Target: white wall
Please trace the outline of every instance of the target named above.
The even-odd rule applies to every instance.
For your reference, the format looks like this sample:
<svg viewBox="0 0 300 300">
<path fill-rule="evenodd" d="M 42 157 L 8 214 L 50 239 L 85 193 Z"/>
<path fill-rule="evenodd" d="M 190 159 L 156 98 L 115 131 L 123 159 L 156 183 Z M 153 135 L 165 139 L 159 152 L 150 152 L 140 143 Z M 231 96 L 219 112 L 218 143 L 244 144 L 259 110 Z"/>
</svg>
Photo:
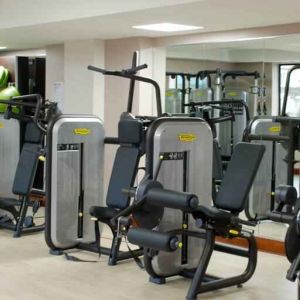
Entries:
<svg viewBox="0 0 300 300">
<path fill-rule="evenodd" d="M 140 75 L 150 78 L 158 82 L 160 89 L 160 94 L 162 106 L 164 110 L 165 94 L 165 81 L 166 59 L 166 53 L 165 48 L 148 48 L 140 50 L 140 64 L 147 63 L 149 67 L 140 72 Z M 141 115 L 157 115 L 156 96 L 155 88 L 151 85 L 146 83 L 141 83 L 140 85 L 138 97 L 139 109 L 138 113 Z"/>
<path fill-rule="evenodd" d="M 103 41 L 93 40 L 88 40 L 86 41 L 74 41 L 66 42 L 64 46 L 64 75 L 65 81 L 64 94 L 64 102 L 65 112 L 68 113 L 94 114 L 99 116 L 104 117 L 103 111 L 104 95 L 103 89 L 104 83 L 103 85 L 104 80 L 102 75 L 88 70 L 87 65 L 96 65 L 99 67 L 103 67 L 104 63 L 104 45 Z"/>
<path fill-rule="evenodd" d="M 64 82 L 64 46 L 62 45 L 54 45 L 47 47 L 46 52 L 47 57 L 46 62 L 46 98 L 52 101 L 58 102 L 56 101 L 60 100 L 55 98 L 54 85 L 55 82 Z"/>
<path fill-rule="evenodd" d="M 96 115 L 103 119 L 104 117 L 104 80 L 103 75 L 87 70 L 87 65 L 95 65 L 99 67 L 104 67 L 104 42 L 100 40 L 84 40 L 82 41 L 70 41 L 60 45 L 48 46 L 46 49 L 47 56 L 46 79 L 46 95 L 50 100 L 57 101 L 56 97 L 55 86 L 58 82 L 63 84 L 63 102 L 62 104 L 63 112 L 69 114 L 91 114 Z"/>
</svg>

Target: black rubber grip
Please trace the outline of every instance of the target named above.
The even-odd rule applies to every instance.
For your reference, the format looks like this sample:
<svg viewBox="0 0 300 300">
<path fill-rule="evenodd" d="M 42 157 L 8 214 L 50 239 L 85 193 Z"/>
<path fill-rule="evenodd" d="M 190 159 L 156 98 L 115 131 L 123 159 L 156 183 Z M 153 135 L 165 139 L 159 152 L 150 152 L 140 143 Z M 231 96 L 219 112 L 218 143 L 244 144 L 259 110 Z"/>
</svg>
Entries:
<svg viewBox="0 0 300 300">
<path fill-rule="evenodd" d="M 276 141 L 281 142 L 288 141 L 291 139 L 287 136 L 273 135 L 259 135 L 249 134 L 247 137 L 249 141 L 255 140 L 272 141 Z"/>
<path fill-rule="evenodd" d="M 153 231 L 151 230 L 139 228 L 129 229 L 127 237 L 129 242 L 133 244 L 138 245 L 145 248 L 148 248 L 156 250 L 168 252 L 172 252 L 176 250 L 178 247 L 178 240 L 177 236 L 171 234 Z"/>
<path fill-rule="evenodd" d="M 148 67 L 148 65 L 146 64 L 142 64 L 144 65 L 140 65 L 132 68 L 122 70 L 122 73 L 127 74 L 135 74 L 135 73 Z"/>
<path fill-rule="evenodd" d="M 106 144 L 116 144 L 116 145 L 120 144 L 119 139 L 116 137 L 105 137 L 104 142 Z"/>
<path fill-rule="evenodd" d="M 271 221 L 277 222 L 289 224 L 294 220 L 295 216 L 291 214 L 276 212 L 272 212 L 267 214 Z"/>
<path fill-rule="evenodd" d="M 124 194 L 126 196 L 131 197 L 135 197 L 136 192 L 136 188 L 123 188 L 122 190 L 122 194 Z"/>
<path fill-rule="evenodd" d="M 192 194 L 174 191 L 165 189 L 157 188 L 153 188 L 148 191 L 147 196 L 147 203 L 153 205 L 171 208 L 184 210 L 185 211 L 189 211 L 194 209 L 198 207 L 199 201 L 196 195 Z"/>
</svg>

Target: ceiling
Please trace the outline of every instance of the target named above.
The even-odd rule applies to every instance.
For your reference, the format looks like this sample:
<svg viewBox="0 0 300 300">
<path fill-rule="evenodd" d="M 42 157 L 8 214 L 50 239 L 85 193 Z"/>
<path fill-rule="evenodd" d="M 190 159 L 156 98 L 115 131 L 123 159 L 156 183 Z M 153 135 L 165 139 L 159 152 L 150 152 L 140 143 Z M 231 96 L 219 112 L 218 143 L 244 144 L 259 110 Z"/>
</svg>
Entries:
<svg viewBox="0 0 300 300">
<path fill-rule="evenodd" d="M 214 60 L 238 62 L 252 62 L 256 61 L 273 62 L 281 62 L 300 61 L 300 35 L 287 35 L 289 36 L 271 37 L 263 39 L 240 40 L 229 42 L 213 43 L 173 46 L 167 48 L 167 57 L 172 58 L 194 59 L 199 60 Z"/>
<path fill-rule="evenodd" d="M 134 25 L 168 22 L 206 27 L 198 32 L 206 32 L 219 31 L 293 23 L 300 21 L 300 0 L 263 0 L 197 0 L 115 0 L 111 1 L 101 0 L 0 0 L 0 46 L 6 46 L 10 49 L 19 49 L 43 47 L 50 44 L 62 43 L 68 40 L 89 39 L 93 38 L 108 39 L 131 37 L 138 36 L 157 37 L 173 35 L 169 33 L 143 31 L 131 28 Z"/>
</svg>

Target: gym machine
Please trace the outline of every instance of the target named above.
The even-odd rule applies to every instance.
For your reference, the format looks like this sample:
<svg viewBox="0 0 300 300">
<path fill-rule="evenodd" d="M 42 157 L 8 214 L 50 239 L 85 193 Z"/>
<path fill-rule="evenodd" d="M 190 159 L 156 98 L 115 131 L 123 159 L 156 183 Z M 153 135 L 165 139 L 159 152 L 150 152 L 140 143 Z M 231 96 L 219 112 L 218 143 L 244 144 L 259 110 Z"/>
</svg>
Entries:
<svg viewBox="0 0 300 300">
<path fill-rule="evenodd" d="M 138 170 L 139 161 L 143 154 L 144 131 L 152 120 L 144 117 L 135 118 L 132 113 L 135 79 L 152 84 L 156 87 L 156 83 L 149 79 L 135 75 L 138 71 L 148 66 L 136 66 L 137 54 L 135 52 L 132 67 L 121 71 L 109 71 L 91 66 L 87 69 L 107 75 L 116 76 L 130 79 L 130 86 L 127 111 L 121 114 L 118 126 L 118 137 L 105 137 L 104 127 L 101 120 L 94 116 L 82 115 L 62 115 L 53 121 L 48 131 L 47 140 L 47 185 L 46 193 L 47 197 L 45 238 L 52 254 L 60 255 L 69 249 L 79 249 L 109 255 L 109 264 L 115 264 L 120 260 L 128 259 L 141 254 L 140 249 L 126 252 L 117 250 L 115 245 L 118 238 L 115 233 L 114 224 L 108 224 L 112 230 L 113 240 L 111 248 L 106 248 L 100 246 L 102 228 L 94 220 L 96 216 L 90 217 L 90 208 L 104 204 L 103 186 L 104 178 L 104 148 L 106 144 L 118 145 L 106 197 L 106 203 L 111 206 L 106 212 L 105 217 L 110 220 L 113 216 L 114 210 L 120 210 L 128 205 L 129 198 L 122 195 L 121 188 L 130 186 L 134 184 Z M 157 114 L 161 115 L 160 93 L 157 98 Z M 116 249 L 114 253 L 111 249 Z"/>
<path fill-rule="evenodd" d="M 135 75 L 137 71 L 145 67 L 133 64 L 132 68 L 120 71 L 109 71 L 93 67 L 88 69 L 110 76 L 115 76 L 130 79 L 130 87 L 127 111 L 121 115 L 119 126 L 119 133 L 117 138 L 104 138 L 103 124 L 98 119 L 96 127 L 92 130 L 82 116 L 73 116 L 69 127 L 63 132 L 64 116 L 60 116 L 60 120 L 54 121 L 50 128 L 48 136 L 48 163 L 47 168 L 48 180 L 47 184 L 46 231 L 46 241 L 52 253 L 61 254 L 64 250 L 76 248 L 109 255 L 109 265 L 114 265 L 120 260 L 139 256 L 144 253 L 141 249 L 125 252 L 119 250 L 121 241 L 124 237 L 121 233 L 122 225 L 119 221 L 119 216 L 126 215 L 127 208 L 130 207 L 130 197 L 122 193 L 123 189 L 133 188 L 140 159 L 146 148 L 152 149 L 156 161 L 158 156 L 165 161 L 160 173 L 160 180 L 170 188 L 195 192 L 204 203 L 211 203 L 212 153 L 212 133 L 207 123 L 203 120 L 198 118 L 170 117 L 162 117 L 159 85 L 151 79 Z M 131 113 L 133 96 L 134 81 L 140 81 L 152 84 L 155 88 L 156 93 L 157 117 L 138 116 L 133 117 Z M 112 142 L 119 145 L 115 159 L 106 197 L 106 206 L 102 198 L 103 162 L 103 150 L 104 144 Z M 80 143 L 84 143 L 83 149 L 87 148 L 86 143 L 90 143 L 88 149 L 93 152 L 82 155 L 81 163 L 77 163 L 78 168 L 74 165 L 78 160 L 68 163 L 69 171 L 56 171 L 58 165 L 63 169 L 68 157 L 58 156 L 61 143 L 71 145 Z M 103 229 L 98 223 L 107 224 L 113 233 L 113 240 L 111 248 L 105 248 L 100 246 L 100 237 Z M 79 136 L 72 134 L 76 128 L 82 128 L 94 135 L 92 139 L 89 135 Z M 197 247 L 193 247 L 193 242 L 188 250 L 195 264 L 197 260 Z M 60 188 L 66 185 L 65 181 L 70 181 L 69 172 L 75 178 L 71 181 L 72 193 Z M 97 188 L 88 188 L 98 177 Z M 195 226 L 186 219 L 185 219 L 186 226 Z M 146 165 L 151 164 L 152 154 L 150 159 L 146 158 Z M 93 158 L 94 164 L 88 164 L 86 160 Z M 168 221 L 166 213 L 164 226 L 168 227 Z M 170 212 L 171 220 L 178 216 Z M 83 118 L 81 123 L 77 125 L 77 118 Z M 196 173 L 206 175 L 196 177 Z M 198 247 L 200 242 L 194 241 Z M 62 148 L 64 152 L 70 150 Z"/>
<path fill-rule="evenodd" d="M 291 264 L 286 276 L 287 280 L 294 282 L 297 280 L 298 290 L 298 295 L 297 299 L 300 300 L 300 233 L 300 203 L 297 197 L 297 191 L 294 186 L 284 185 L 280 185 L 275 189 L 274 194 L 274 201 L 277 206 L 275 209 L 268 213 L 268 217 L 273 221 L 287 224 L 288 227 L 285 238 L 285 250 L 287 258 Z M 292 207 L 294 209 L 289 209 Z"/>
<path fill-rule="evenodd" d="M 258 116 L 253 119 L 246 130 L 244 140 L 255 143 L 264 144 L 266 148 L 266 154 L 260 167 L 251 192 L 246 210 L 246 214 L 249 219 L 258 220 L 268 219 L 268 212 L 273 210 L 275 205 L 274 198 L 275 187 L 281 184 L 294 185 L 294 166 L 297 162 L 295 158 L 295 151 L 299 149 L 299 138 L 300 134 L 299 130 L 300 120 L 300 116 L 288 116 L 287 109 L 289 97 L 289 90 L 291 77 L 294 71 L 300 69 L 300 65 L 296 65 L 288 72 L 287 76 L 282 110 L 279 116 Z"/>
<path fill-rule="evenodd" d="M 190 98 L 188 102 L 188 103 L 192 102 L 211 101 L 213 100 L 214 96 L 214 91 L 212 88 L 212 82 L 210 74 L 206 71 L 201 71 L 196 74 L 196 76 L 195 89 L 191 89 L 190 94 Z M 205 79 L 206 81 L 206 87 L 203 87 L 199 86 L 199 83 L 204 81 Z"/>
<path fill-rule="evenodd" d="M 10 214 L 2 217 L 0 221 L 0 227 L 6 228 L 14 231 L 14 237 L 20 237 L 22 233 L 42 231 L 45 225 L 35 225 L 34 220 L 35 215 L 39 208 L 41 202 L 31 200 L 31 193 L 39 159 L 43 157 L 43 137 L 46 131 L 46 123 L 47 119 L 52 113 L 56 112 L 56 103 L 44 103 L 41 96 L 37 94 L 30 95 L 14 97 L 10 100 L 0 100 L 0 103 L 7 105 L 6 111 L 3 117 L 7 120 L 12 118 L 24 123 L 24 138 L 21 148 L 15 149 L 19 157 L 16 161 L 16 167 L 14 175 L 13 182 L 7 181 L 10 185 L 11 189 L 9 194 L 3 194 L 0 198 L 0 209 Z M 28 207 L 32 207 L 32 215 L 27 215 Z M 13 122 L 12 124 L 17 124 Z"/>
<path fill-rule="evenodd" d="M 197 77 L 201 79 L 207 78 L 209 83 L 209 88 L 212 92 L 206 95 L 206 101 L 203 97 L 198 99 L 191 97 L 191 101 L 185 104 L 185 106 L 189 107 L 191 116 L 203 117 L 206 119 L 218 118 L 219 117 L 223 118 L 235 116 L 227 119 L 231 122 L 225 122 L 221 125 L 216 125 L 217 139 L 220 146 L 221 154 L 224 162 L 229 160 L 235 145 L 239 142 L 243 140 L 244 131 L 253 115 L 261 113 L 261 107 L 259 97 L 261 93 L 261 88 L 259 88 L 259 81 L 260 75 L 258 72 L 232 71 L 227 71 L 219 69 L 214 70 L 206 70 L 198 72 Z M 249 91 L 238 89 L 227 88 L 226 83 L 227 78 L 235 79 L 239 77 L 247 77 L 254 78 L 253 86 L 250 87 Z M 212 76 L 214 76 L 214 84 L 212 90 Z M 212 96 L 211 101 L 208 96 L 208 95 Z M 266 106 L 264 102 L 264 109 Z M 255 112 L 255 107 L 257 108 Z"/>
<path fill-rule="evenodd" d="M 190 300 L 196 299 L 197 294 L 231 286 L 240 286 L 251 278 L 256 268 L 257 252 L 255 238 L 252 231 L 247 230 L 243 226 L 256 226 L 253 222 L 246 221 L 239 219 L 239 213 L 244 210 L 245 202 L 264 152 L 264 146 L 247 143 L 241 143 L 236 146 L 213 207 L 210 202 L 191 191 L 182 192 L 167 188 L 160 182 L 161 173 L 166 164 L 163 155 L 159 152 L 153 151 L 152 145 L 147 150 L 146 154 L 147 160 L 146 175 L 136 189 L 123 190 L 134 198 L 133 204 L 127 209 L 126 214 L 131 214 L 134 221 L 138 224 L 139 228 L 130 228 L 127 233 L 128 241 L 144 248 L 144 266 L 150 277 L 151 282 L 163 285 L 168 277 L 181 276 L 192 279 L 186 299 Z M 228 278 L 222 278 L 205 273 L 210 260 L 213 250 L 220 251 L 224 253 L 245 257 L 248 261 L 246 269 L 242 274 Z M 242 249 L 215 242 L 215 236 L 231 239 L 236 238 L 246 239 L 248 246 L 247 250 Z"/>
<path fill-rule="evenodd" d="M 211 87 L 211 79 L 209 75 L 204 72 L 199 72 L 196 74 L 185 73 L 167 72 L 166 75 L 166 79 L 171 78 L 175 80 L 175 88 L 167 88 L 166 92 L 165 105 L 165 112 L 169 114 L 175 115 L 180 114 L 186 114 L 186 109 L 185 104 L 190 102 L 199 101 L 212 101 L 213 97 L 213 90 Z M 207 80 L 207 87 L 202 89 L 199 85 L 200 82 L 206 80 Z M 192 79 L 195 79 L 195 83 L 193 88 L 191 83 Z"/>
<path fill-rule="evenodd" d="M 166 89 L 165 98 L 165 112 L 172 114 L 180 113 L 184 113 L 185 111 L 183 105 L 185 102 L 186 94 L 189 94 L 187 93 L 186 80 L 187 76 L 192 76 L 192 74 L 181 73 L 171 72 L 167 72 L 166 74 L 166 78 L 167 80 L 171 78 L 171 79 L 175 80 L 175 88 L 168 88 Z M 168 85 L 168 80 L 167 83 Z"/>
<path fill-rule="evenodd" d="M 222 87 L 222 95 L 219 97 L 224 101 L 233 101 L 230 103 L 224 104 L 233 109 L 235 117 L 235 121 L 231 124 L 228 122 L 219 127 L 218 138 L 221 150 L 222 157 L 229 159 L 232 153 L 233 147 L 239 142 L 243 140 L 244 129 L 248 126 L 250 118 L 254 116 L 256 112 L 254 107 L 257 107 L 259 102 L 258 99 L 260 89 L 259 88 L 258 81 L 261 75 L 257 72 L 231 71 L 223 71 L 219 77 L 218 82 L 220 82 Z M 254 82 L 249 91 L 239 89 L 226 88 L 226 79 L 231 78 L 235 80 L 240 77 L 254 77 Z M 233 132 L 233 146 L 229 141 Z M 248 112 L 245 112 L 244 106 L 243 103 L 248 107 Z M 220 113 L 222 117 L 226 112 L 222 111 Z"/>
</svg>

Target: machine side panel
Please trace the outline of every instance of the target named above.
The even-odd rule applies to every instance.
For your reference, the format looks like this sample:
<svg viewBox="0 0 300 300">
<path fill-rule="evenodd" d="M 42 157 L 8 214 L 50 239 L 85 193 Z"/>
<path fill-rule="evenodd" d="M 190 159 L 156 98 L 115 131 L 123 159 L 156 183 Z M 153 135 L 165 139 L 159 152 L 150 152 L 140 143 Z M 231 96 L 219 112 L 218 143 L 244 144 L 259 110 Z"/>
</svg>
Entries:
<svg viewBox="0 0 300 300">
<path fill-rule="evenodd" d="M 185 191 L 195 193 L 199 198 L 200 203 L 210 205 L 212 201 L 212 133 L 207 123 L 195 118 L 194 122 L 184 117 L 179 120 L 167 120 L 163 122 L 157 127 L 153 136 L 154 140 L 153 147 L 153 170 L 155 170 L 159 157 L 163 153 L 170 153 L 172 159 L 163 162 L 159 173 L 159 180 L 165 188 L 180 191 Z M 183 241 L 185 254 L 181 248 L 173 253 L 167 253 L 161 252 L 153 259 L 153 267 L 157 274 L 164 275 L 168 275 L 177 273 L 184 268 L 191 268 L 196 267 L 202 250 L 203 240 L 189 237 L 187 241 Z M 164 215 L 158 229 L 164 232 L 180 228 L 185 224 L 187 225 L 189 230 L 198 231 L 194 220 L 190 215 L 188 220 L 184 220 L 183 212 L 172 209 L 165 209 Z M 178 159 L 182 153 L 185 160 Z"/>
<path fill-rule="evenodd" d="M 104 129 L 101 121 L 97 117 L 74 116 L 68 116 L 60 119 L 54 124 L 52 131 L 51 164 L 51 197 L 48 199 L 50 207 L 50 221 L 47 223 L 50 228 L 50 238 L 52 243 L 56 248 L 63 249 L 74 247 L 80 242 L 90 242 L 94 240 L 94 225 L 89 216 L 89 210 L 92 205 L 103 205 L 103 178 L 104 146 Z M 84 211 L 78 210 L 81 205 Z"/>
</svg>

